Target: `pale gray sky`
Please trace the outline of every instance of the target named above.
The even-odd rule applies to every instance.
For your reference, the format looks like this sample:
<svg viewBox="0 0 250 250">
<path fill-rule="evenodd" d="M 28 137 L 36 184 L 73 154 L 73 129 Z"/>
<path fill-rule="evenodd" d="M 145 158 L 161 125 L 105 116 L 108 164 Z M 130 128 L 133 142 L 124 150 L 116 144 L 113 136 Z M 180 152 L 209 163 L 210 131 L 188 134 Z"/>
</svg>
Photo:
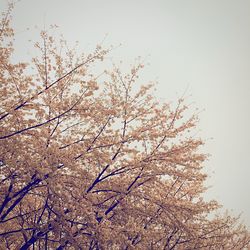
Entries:
<svg viewBox="0 0 250 250">
<path fill-rule="evenodd" d="M 113 54 L 114 60 L 119 58 L 128 64 L 133 63 L 133 59 L 138 56 L 145 57 L 150 64 L 142 73 L 144 79 L 153 80 L 157 78 L 159 82 L 158 91 L 159 98 L 174 100 L 189 86 L 188 91 L 192 96 L 189 100 L 194 102 L 197 107 L 205 110 L 200 114 L 200 126 L 202 138 L 214 138 L 208 141 L 205 150 L 212 155 L 210 159 L 206 164 L 210 177 L 208 184 L 214 186 L 208 190 L 208 197 L 216 199 L 235 214 L 243 213 L 241 218 L 250 226 L 250 171 L 250 66 L 250 0 L 120 0 L 23 0 L 17 4 L 14 13 L 14 22 L 17 32 L 17 45 L 20 58 L 25 58 L 26 54 L 32 53 L 33 49 L 25 40 L 37 38 L 38 30 L 33 28 L 35 24 L 41 29 L 52 24 L 57 24 L 67 40 L 71 42 L 78 40 L 80 44 L 80 48 L 90 50 L 108 34 L 104 44 L 111 45 L 123 44 Z M 0 0 L 1 11 L 6 4 L 6 0 Z M 32 29 L 26 31 L 27 26 Z"/>
</svg>

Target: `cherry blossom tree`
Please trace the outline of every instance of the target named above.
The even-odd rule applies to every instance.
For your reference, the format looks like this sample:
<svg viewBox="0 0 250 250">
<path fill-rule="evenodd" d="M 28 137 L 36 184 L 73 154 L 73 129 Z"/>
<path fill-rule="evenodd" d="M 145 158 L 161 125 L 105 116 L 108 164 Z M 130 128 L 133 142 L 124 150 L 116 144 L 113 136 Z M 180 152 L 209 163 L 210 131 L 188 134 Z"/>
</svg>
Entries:
<svg viewBox="0 0 250 250">
<path fill-rule="evenodd" d="M 202 140 L 193 135 L 198 119 L 196 114 L 191 115 L 182 97 L 175 106 L 167 103 L 160 103 L 153 95 L 152 84 L 140 86 L 136 85 L 139 72 L 143 66 L 140 62 L 124 75 L 118 67 L 104 70 L 101 75 L 93 68 L 97 65 L 106 65 L 103 61 L 110 51 L 99 46 L 91 54 L 77 56 L 75 49 L 69 49 L 65 41 L 58 41 L 46 32 L 41 32 L 41 42 L 34 45 L 40 54 L 28 63 L 24 62 L 15 63 L 10 59 L 14 52 L 13 40 L 14 32 L 10 23 L 11 4 L 9 10 L 2 14 L 0 36 L 0 236 L 0 249 L 178 249 L 247 249 L 249 245 L 249 234 L 245 227 L 228 215 L 215 215 L 219 205 L 214 201 L 207 202 L 203 199 L 205 175 L 202 169 L 207 155 L 201 152 Z"/>
</svg>

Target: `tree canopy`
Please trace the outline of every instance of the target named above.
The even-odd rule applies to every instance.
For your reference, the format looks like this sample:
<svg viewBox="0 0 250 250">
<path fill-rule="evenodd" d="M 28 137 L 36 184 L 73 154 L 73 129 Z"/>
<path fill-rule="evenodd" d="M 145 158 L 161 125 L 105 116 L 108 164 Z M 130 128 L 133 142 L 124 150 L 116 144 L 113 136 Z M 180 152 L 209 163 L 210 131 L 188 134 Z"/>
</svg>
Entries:
<svg viewBox="0 0 250 250">
<path fill-rule="evenodd" d="M 46 31 L 41 32 L 41 42 L 34 45 L 40 54 L 29 62 L 13 62 L 11 58 L 14 52 L 14 31 L 11 25 L 11 4 L 9 10 L 3 13 L 0 25 L 0 200 L 0 249 L 86 249 L 248 249 L 250 240 L 248 231 L 237 219 L 227 215 L 215 215 L 219 207 L 216 201 L 205 201 L 203 197 L 206 175 L 203 170 L 204 162 L 207 157 L 200 149 L 204 142 L 193 134 L 198 120 L 197 114 L 190 115 L 189 108 L 181 97 L 175 106 L 168 103 L 161 103 L 154 97 L 151 83 L 141 86 L 137 85 L 138 74 L 143 65 L 139 63 L 131 68 L 129 72 L 124 74 L 118 67 L 107 69 L 100 75 L 93 68 L 97 65 L 105 66 L 105 57 L 110 51 L 98 45 L 92 53 L 80 55 L 73 49 L 69 49 L 66 42 L 53 37 Z"/>
</svg>

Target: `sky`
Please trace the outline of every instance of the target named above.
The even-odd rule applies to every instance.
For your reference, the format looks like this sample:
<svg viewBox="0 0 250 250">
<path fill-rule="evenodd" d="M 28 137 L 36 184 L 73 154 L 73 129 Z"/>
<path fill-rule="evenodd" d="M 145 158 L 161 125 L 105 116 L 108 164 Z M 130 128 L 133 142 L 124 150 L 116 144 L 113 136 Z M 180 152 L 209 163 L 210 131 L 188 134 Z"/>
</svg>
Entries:
<svg viewBox="0 0 250 250">
<path fill-rule="evenodd" d="M 204 151 L 212 155 L 205 168 L 210 177 L 206 184 L 212 186 L 207 192 L 206 197 L 216 199 L 235 216 L 242 212 L 242 220 L 250 227 L 250 123 L 250 0 L 119 0 L 22 0 L 16 4 L 13 14 L 14 27 L 17 33 L 16 40 L 17 60 L 25 58 L 33 53 L 33 47 L 27 40 L 36 40 L 41 29 L 48 28 L 50 24 L 58 24 L 60 33 L 71 43 L 79 40 L 79 48 L 83 51 L 90 51 L 105 38 L 105 45 L 120 45 L 112 53 L 111 57 L 113 61 L 121 60 L 126 64 L 131 64 L 137 56 L 141 56 L 149 64 L 142 73 L 144 80 L 158 80 L 156 96 L 161 100 L 174 101 L 184 93 L 188 96 L 188 101 L 200 109 L 199 135 L 206 140 Z M 0 0 L 0 10 L 5 10 L 6 0 Z"/>
</svg>

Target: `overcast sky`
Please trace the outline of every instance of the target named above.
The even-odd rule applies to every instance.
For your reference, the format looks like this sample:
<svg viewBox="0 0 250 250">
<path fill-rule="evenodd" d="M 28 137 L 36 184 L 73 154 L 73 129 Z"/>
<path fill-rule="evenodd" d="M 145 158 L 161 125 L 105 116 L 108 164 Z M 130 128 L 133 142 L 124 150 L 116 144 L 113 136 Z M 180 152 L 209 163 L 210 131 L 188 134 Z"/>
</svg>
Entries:
<svg viewBox="0 0 250 250">
<path fill-rule="evenodd" d="M 150 64 L 143 72 L 143 78 L 150 80 L 159 80 L 157 97 L 168 100 L 176 100 L 188 86 L 187 95 L 193 95 L 188 99 L 203 111 L 200 115 L 200 135 L 207 140 L 205 151 L 211 154 L 210 161 L 205 164 L 210 177 L 208 184 L 214 186 L 208 190 L 208 197 L 217 199 L 221 203 L 235 215 L 241 213 L 246 224 L 250 227 L 250 113 L 250 0 L 128 0 L 23 0 L 17 4 L 13 14 L 15 28 L 17 32 L 17 49 L 20 59 L 33 52 L 32 45 L 24 41 L 30 39 L 35 40 L 40 29 L 46 28 L 51 24 L 57 24 L 67 40 L 71 42 L 79 40 L 81 50 L 89 50 L 106 37 L 105 45 L 114 45 L 123 44 L 113 54 L 114 60 L 120 59 L 129 65 L 135 57 L 142 56 Z M 6 0 L 0 0 L 1 11 L 6 5 Z M 37 25 L 38 29 L 33 28 Z"/>
</svg>

